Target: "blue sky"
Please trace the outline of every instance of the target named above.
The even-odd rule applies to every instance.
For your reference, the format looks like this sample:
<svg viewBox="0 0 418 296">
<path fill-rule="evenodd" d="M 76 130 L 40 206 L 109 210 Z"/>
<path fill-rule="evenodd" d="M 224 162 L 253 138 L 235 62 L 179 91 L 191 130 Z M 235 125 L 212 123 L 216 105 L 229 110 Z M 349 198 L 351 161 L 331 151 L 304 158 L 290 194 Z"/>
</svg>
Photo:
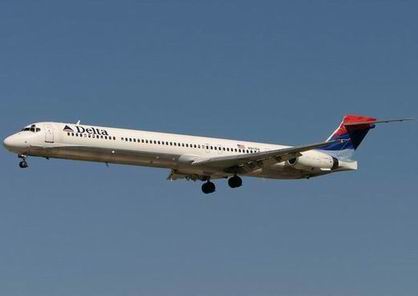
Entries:
<svg viewBox="0 0 418 296">
<path fill-rule="evenodd" d="M 166 181 L 167 170 L 57 160 L 29 159 L 29 170 L 19 170 L 17 157 L 2 148 L 0 172 L 0 294 L 7 295 L 315 295 L 415 295 L 418 289 L 417 184 L 417 122 L 381 126 L 371 132 L 356 154 L 361 170 L 305 181 L 278 181 L 245 178 L 243 188 L 231 191 L 223 180 L 217 182 L 217 192 L 209 198 L 200 193 L 200 183 Z M 381 118 L 418 117 L 418 35 L 417 4 L 409 1 L 296 1 L 1 1 L 0 6 L 0 122 L 2 138 L 33 121 L 52 120 L 183 133 L 289 144 L 305 144 L 323 140 L 333 131 L 345 113 L 357 113 Z"/>
</svg>

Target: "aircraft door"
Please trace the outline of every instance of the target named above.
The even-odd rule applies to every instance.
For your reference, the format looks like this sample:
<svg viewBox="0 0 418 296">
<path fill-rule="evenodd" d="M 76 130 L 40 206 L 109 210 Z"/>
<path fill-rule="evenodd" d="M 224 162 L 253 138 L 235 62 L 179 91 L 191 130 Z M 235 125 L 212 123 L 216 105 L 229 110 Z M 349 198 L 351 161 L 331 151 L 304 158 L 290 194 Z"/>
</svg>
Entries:
<svg viewBox="0 0 418 296">
<path fill-rule="evenodd" d="M 45 128 L 45 142 L 48 143 L 54 143 L 54 131 L 52 126 L 51 125 L 47 125 Z"/>
</svg>

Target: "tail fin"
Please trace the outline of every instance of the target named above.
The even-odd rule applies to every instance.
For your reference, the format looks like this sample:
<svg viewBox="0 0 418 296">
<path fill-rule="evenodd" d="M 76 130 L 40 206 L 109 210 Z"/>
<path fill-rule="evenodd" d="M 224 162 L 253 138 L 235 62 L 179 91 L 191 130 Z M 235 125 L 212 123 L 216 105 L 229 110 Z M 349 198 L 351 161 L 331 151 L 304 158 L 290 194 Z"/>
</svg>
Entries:
<svg viewBox="0 0 418 296">
<path fill-rule="evenodd" d="M 321 148 L 323 150 L 327 153 L 335 157 L 342 159 L 351 159 L 355 151 L 359 146 L 371 128 L 374 128 L 376 123 L 386 123 L 390 122 L 412 120 L 410 119 L 379 120 L 372 117 L 349 114 L 350 115 L 345 115 L 340 125 L 331 135 L 326 141 L 334 141 L 328 145 Z M 335 141 L 340 140 L 342 141 Z"/>
</svg>

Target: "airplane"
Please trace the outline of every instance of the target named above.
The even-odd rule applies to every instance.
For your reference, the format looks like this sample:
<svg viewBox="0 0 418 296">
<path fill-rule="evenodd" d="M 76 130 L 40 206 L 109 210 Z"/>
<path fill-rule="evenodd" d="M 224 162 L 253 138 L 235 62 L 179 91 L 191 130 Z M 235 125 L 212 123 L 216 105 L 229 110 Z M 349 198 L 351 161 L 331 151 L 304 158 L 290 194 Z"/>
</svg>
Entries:
<svg viewBox="0 0 418 296">
<path fill-rule="evenodd" d="M 339 126 L 325 141 L 308 145 L 290 146 L 187 135 L 86 125 L 81 123 L 39 122 L 28 125 L 18 132 L 4 139 L 4 146 L 11 152 L 16 153 L 21 160 L 18 165 L 22 168 L 28 168 L 27 157 L 29 156 L 99 162 L 117 164 L 144 166 L 170 169 L 168 180 L 184 179 L 203 182 L 201 189 L 206 194 L 215 192 L 215 185 L 211 180 L 226 178 L 231 189 L 241 187 L 242 183 L 241 176 L 281 179 L 307 179 L 336 172 L 358 170 L 357 161 L 353 160 L 353 154 L 369 131 L 378 124 L 411 120 L 410 118 L 382 120 L 367 116 L 346 114 Z"/>
</svg>

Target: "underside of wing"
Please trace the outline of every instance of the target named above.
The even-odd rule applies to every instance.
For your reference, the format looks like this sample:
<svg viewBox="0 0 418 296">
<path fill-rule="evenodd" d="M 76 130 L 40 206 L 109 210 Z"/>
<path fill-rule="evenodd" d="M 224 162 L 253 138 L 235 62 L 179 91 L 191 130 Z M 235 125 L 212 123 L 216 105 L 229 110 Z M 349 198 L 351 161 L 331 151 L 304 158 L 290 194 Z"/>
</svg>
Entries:
<svg viewBox="0 0 418 296">
<path fill-rule="evenodd" d="M 223 170 L 228 173 L 234 173 L 247 172 L 262 167 L 267 164 L 271 164 L 288 160 L 302 155 L 302 152 L 320 148 L 333 142 L 323 142 L 314 144 L 285 148 L 249 154 L 227 156 L 198 160 L 193 162 L 192 165 L 199 166 L 207 166 Z"/>
</svg>

